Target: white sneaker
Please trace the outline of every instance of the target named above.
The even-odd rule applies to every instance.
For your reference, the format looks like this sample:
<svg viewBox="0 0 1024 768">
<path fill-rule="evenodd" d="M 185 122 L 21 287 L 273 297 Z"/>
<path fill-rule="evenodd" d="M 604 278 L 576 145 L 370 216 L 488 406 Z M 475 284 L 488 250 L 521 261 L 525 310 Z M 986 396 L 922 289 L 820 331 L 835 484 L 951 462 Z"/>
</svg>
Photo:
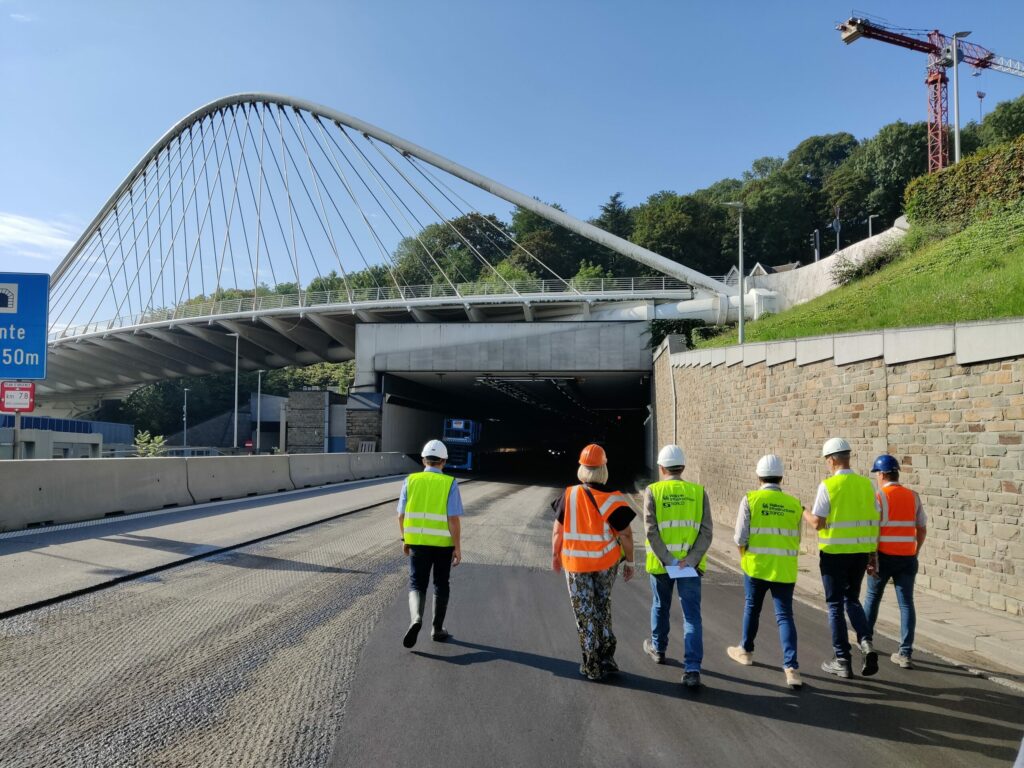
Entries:
<svg viewBox="0 0 1024 768">
<path fill-rule="evenodd" d="M 913 669 L 914 667 L 911 657 L 905 656 L 898 652 L 892 654 L 890 658 L 893 663 L 904 669 Z"/>
<path fill-rule="evenodd" d="M 802 687 L 802 679 L 799 670 L 791 668 L 786 668 L 784 669 L 786 680 L 786 684 L 792 689 L 798 689 Z"/>
<path fill-rule="evenodd" d="M 733 660 L 742 665 L 749 666 L 753 664 L 752 657 L 752 653 L 747 651 L 740 646 L 733 646 L 731 647 L 727 647 L 727 655 Z"/>
</svg>

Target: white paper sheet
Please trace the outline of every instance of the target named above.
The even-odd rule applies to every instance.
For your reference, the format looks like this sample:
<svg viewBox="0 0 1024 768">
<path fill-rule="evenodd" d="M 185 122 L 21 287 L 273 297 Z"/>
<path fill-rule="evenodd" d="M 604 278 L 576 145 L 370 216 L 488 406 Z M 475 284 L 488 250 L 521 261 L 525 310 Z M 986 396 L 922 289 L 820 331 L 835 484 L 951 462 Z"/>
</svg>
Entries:
<svg viewBox="0 0 1024 768">
<path fill-rule="evenodd" d="M 695 568 L 688 566 L 673 566 L 671 565 L 666 567 L 667 573 L 668 576 L 673 579 L 698 577 L 699 575 Z"/>
</svg>

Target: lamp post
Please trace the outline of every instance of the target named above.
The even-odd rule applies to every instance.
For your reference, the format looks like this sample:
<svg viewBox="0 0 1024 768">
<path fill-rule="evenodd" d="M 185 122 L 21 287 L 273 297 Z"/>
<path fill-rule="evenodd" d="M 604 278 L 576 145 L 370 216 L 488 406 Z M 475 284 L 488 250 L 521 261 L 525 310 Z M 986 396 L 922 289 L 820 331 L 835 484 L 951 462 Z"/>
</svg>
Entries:
<svg viewBox="0 0 1024 768">
<path fill-rule="evenodd" d="M 959 52 L 959 41 L 969 36 L 972 31 L 961 31 L 955 33 L 952 37 L 952 54 L 954 105 L 954 162 L 959 164 L 961 157 L 960 129 L 959 110 L 959 91 L 958 76 Z"/>
<path fill-rule="evenodd" d="M 238 399 L 239 377 L 239 346 L 240 338 L 238 333 L 229 333 L 228 336 L 235 338 L 235 371 L 234 394 L 234 417 L 233 440 L 233 448 L 237 451 L 238 443 Z"/>
<path fill-rule="evenodd" d="M 977 91 L 976 94 L 978 98 L 979 102 L 979 127 L 983 119 L 983 101 L 987 93 L 981 91 Z"/>
<path fill-rule="evenodd" d="M 188 426 L 187 417 L 187 396 L 190 388 L 184 388 L 183 391 L 184 398 L 183 411 L 183 454 L 187 455 L 188 446 L 187 437 L 187 430 Z"/>
<path fill-rule="evenodd" d="M 744 301 L 745 281 L 745 277 L 743 243 L 743 202 L 724 202 L 725 206 L 738 210 L 738 229 L 739 233 L 738 250 L 739 290 L 738 340 L 739 344 L 743 344 L 745 337 L 744 331 L 745 313 Z"/>
<path fill-rule="evenodd" d="M 256 455 L 259 455 L 260 447 L 261 419 L 261 381 L 262 375 L 265 371 L 261 369 L 257 371 L 258 377 L 257 400 L 256 427 L 255 450 Z"/>
<path fill-rule="evenodd" d="M 880 216 L 876 214 L 871 214 L 868 218 L 868 236 L 869 238 L 873 236 L 872 220 Z"/>
</svg>

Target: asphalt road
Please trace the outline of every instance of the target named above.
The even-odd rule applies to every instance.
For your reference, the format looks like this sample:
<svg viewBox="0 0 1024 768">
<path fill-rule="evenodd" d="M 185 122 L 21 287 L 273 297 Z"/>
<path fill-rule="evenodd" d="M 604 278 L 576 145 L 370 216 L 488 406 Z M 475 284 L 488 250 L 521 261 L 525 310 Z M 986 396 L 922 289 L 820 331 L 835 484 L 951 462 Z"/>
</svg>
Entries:
<svg viewBox="0 0 1024 768">
<path fill-rule="evenodd" d="M 593 684 L 579 678 L 575 631 L 563 580 L 547 570 L 552 488 L 477 481 L 462 487 L 468 513 L 463 526 L 466 562 L 455 570 L 449 623 L 454 643 L 433 644 L 425 632 L 411 653 L 400 646 L 406 622 L 405 562 L 400 553 L 392 502 L 0 621 L 0 766 L 386 766 L 767 765 L 982 766 L 1011 764 L 1024 729 L 1024 706 L 1020 694 L 922 654 L 917 671 L 904 672 L 885 662 L 877 678 L 830 681 L 814 670 L 829 651 L 824 613 L 802 606 L 797 613 L 806 690 L 793 694 L 781 686 L 777 632 L 766 610 L 755 668 L 741 668 L 726 658 L 723 647 L 736 641 L 742 600 L 738 577 L 716 567 L 705 589 L 705 690 L 692 697 L 679 687 L 681 636 L 673 633 L 669 665 L 655 667 L 639 650 L 648 622 L 649 588 L 643 579 L 615 586 L 614 610 L 623 674 L 615 683 Z M 117 521 L 53 534 L 63 556 L 86 561 L 105 536 L 103 568 L 130 568 L 140 535 L 157 550 L 192 552 L 241 527 L 236 506 L 163 522 L 190 525 L 189 536 L 154 535 L 155 518 Z M 354 506 L 358 488 L 289 499 L 296 516 Z M 39 571 L 6 570 L 3 589 L 24 589 L 18 578 L 39 578 Z M 127 560 L 120 563 L 110 541 L 119 542 Z"/>
</svg>

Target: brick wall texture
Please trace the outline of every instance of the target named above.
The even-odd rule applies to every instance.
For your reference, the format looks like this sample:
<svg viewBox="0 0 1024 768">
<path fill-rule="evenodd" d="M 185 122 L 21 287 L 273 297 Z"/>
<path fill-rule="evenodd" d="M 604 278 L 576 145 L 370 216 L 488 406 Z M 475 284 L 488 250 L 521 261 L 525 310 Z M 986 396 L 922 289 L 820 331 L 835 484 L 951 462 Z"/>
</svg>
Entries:
<svg viewBox="0 0 1024 768">
<path fill-rule="evenodd" d="M 669 358 L 667 351 L 655 361 L 656 426 L 659 446 L 677 440 L 687 454 L 686 478 L 707 486 L 719 537 L 731 536 L 739 502 L 745 492 L 756 487 L 755 466 L 760 455 L 777 452 L 787 465 L 784 489 L 798 497 L 809 509 L 826 470 L 820 451 L 822 443 L 831 436 L 846 437 L 853 449 L 852 468 L 866 475 L 876 454 L 887 452 L 897 456 L 903 468 L 901 481 L 918 492 L 929 517 L 928 538 L 920 558 L 918 586 L 945 597 L 1013 615 L 1024 615 L 1024 495 L 1024 358 L 961 367 L 952 356 L 891 366 L 877 359 L 838 367 L 830 360 L 799 367 L 793 361 L 768 368 L 765 364 L 674 369 L 676 406 L 675 436 Z M 802 536 L 805 550 L 816 549 L 816 534 L 808 527 Z"/>
</svg>

